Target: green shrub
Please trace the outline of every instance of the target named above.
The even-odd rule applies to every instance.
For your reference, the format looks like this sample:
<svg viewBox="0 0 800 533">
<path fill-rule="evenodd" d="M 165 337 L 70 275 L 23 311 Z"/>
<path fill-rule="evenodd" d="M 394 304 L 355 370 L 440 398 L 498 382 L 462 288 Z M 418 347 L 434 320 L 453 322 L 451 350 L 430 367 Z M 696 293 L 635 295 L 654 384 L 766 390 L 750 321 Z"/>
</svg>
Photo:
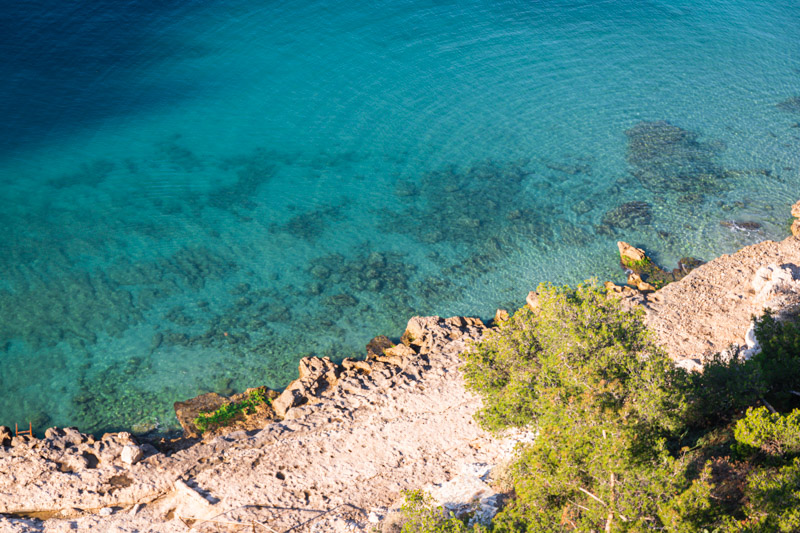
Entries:
<svg viewBox="0 0 800 533">
<path fill-rule="evenodd" d="M 676 368 L 654 341 L 638 311 L 626 311 L 593 283 L 575 288 L 540 285 L 538 312 L 522 309 L 464 354 L 466 384 L 484 398 L 484 406 L 475 417 L 488 429 L 495 432 L 510 427 L 531 427 L 539 433 L 534 443 L 522 447 L 509 469 L 516 498 L 494 519 L 494 532 L 619 531 L 726 532 L 800 531 L 800 429 L 800 409 L 784 415 L 769 414 L 765 408 L 745 410 L 765 396 L 784 412 L 799 401 L 793 391 L 800 387 L 800 326 L 791 322 L 777 322 L 769 313 L 756 321 L 756 333 L 763 350 L 751 359 L 714 357 L 705 364 L 704 372 L 689 374 Z"/>
<path fill-rule="evenodd" d="M 742 451 L 751 451 L 758 450 L 771 455 L 800 454 L 800 409 L 797 409 L 786 415 L 782 415 L 778 413 L 770 413 L 764 406 L 754 409 L 748 409 L 745 417 L 737 421 L 735 429 L 735 437 Z"/>
<path fill-rule="evenodd" d="M 789 532 L 795 532 L 800 531 L 800 458 L 795 458 L 790 464 L 779 469 L 767 468 L 755 469 L 749 477 L 746 492 L 747 501 L 746 506 L 747 518 L 743 522 L 738 530 L 756 533 Z"/>
<path fill-rule="evenodd" d="M 575 288 L 539 286 L 540 312 L 520 311 L 466 355 L 465 375 L 469 387 L 484 395 L 485 406 L 477 418 L 487 429 L 498 430 L 508 426 L 533 425 L 541 436 L 523 450 L 512 470 L 517 500 L 495 520 L 496 531 L 546 531 L 577 530 L 633 528 L 659 522 L 660 508 L 676 494 L 695 489 L 684 473 L 686 463 L 669 455 L 666 440 L 681 430 L 688 410 L 686 373 L 674 367 L 644 326 L 640 311 L 626 311 L 593 283 Z"/>
<path fill-rule="evenodd" d="M 752 358 L 753 363 L 757 366 L 760 378 L 763 382 L 770 401 L 779 409 L 785 409 L 792 405 L 798 398 L 792 396 L 791 391 L 800 388 L 800 324 L 794 321 L 777 321 L 768 310 L 766 314 L 755 321 L 755 333 L 762 350 Z"/>
<path fill-rule="evenodd" d="M 690 381 L 689 392 L 691 399 L 691 408 L 687 424 L 698 427 L 707 427 L 717 425 L 722 421 L 729 420 L 742 410 L 756 402 L 766 391 L 766 387 L 755 362 L 743 359 L 736 352 L 730 358 L 717 354 L 704 363 L 703 373 L 692 373 L 689 377 Z"/>
<path fill-rule="evenodd" d="M 469 387 L 485 397 L 485 407 L 477 416 L 485 428 L 497 430 L 512 426 L 525 426 L 557 406 L 563 407 L 581 397 L 609 409 L 635 409 L 638 419 L 666 429 L 680 425 L 684 400 L 681 393 L 686 374 L 675 370 L 644 325 L 641 311 L 623 311 L 616 300 L 608 299 L 603 291 L 594 284 L 574 288 L 543 285 L 539 287 L 540 310 L 535 314 L 524 307 L 466 354 L 465 376 Z"/>
<path fill-rule="evenodd" d="M 479 525 L 473 528 L 467 526 L 464 521 L 460 520 L 442 508 L 435 506 L 429 495 L 421 490 L 404 491 L 405 502 L 401 508 L 404 522 L 401 531 L 403 533 L 465 533 L 469 531 L 486 531 Z"/>
</svg>

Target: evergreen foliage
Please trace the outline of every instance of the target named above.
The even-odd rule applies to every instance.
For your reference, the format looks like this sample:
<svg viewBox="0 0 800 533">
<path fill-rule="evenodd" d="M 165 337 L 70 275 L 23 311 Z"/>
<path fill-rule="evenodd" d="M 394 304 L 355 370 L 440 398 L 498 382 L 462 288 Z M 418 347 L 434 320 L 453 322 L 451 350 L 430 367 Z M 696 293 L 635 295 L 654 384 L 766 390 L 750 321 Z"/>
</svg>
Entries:
<svg viewBox="0 0 800 533">
<path fill-rule="evenodd" d="M 765 408 L 751 409 L 767 400 L 785 412 L 800 405 L 796 391 L 800 386 L 800 329 L 795 323 L 778 321 L 768 314 L 756 321 L 756 333 L 763 351 L 747 362 L 736 355 L 709 360 L 702 375 L 676 368 L 647 331 L 640 311 L 627 311 L 594 284 L 571 287 L 539 286 L 540 310 L 521 309 L 465 354 L 467 386 L 482 395 L 485 407 L 476 415 L 481 424 L 493 432 L 516 426 L 536 429 L 536 441 L 521 448 L 511 470 L 515 498 L 493 521 L 493 532 L 604 531 L 739 532 L 800 531 L 800 409 L 787 414 L 770 414 Z M 415 532 L 442 531 L 433 512 L 433 522 L 419 524 Z"/>
</svg>

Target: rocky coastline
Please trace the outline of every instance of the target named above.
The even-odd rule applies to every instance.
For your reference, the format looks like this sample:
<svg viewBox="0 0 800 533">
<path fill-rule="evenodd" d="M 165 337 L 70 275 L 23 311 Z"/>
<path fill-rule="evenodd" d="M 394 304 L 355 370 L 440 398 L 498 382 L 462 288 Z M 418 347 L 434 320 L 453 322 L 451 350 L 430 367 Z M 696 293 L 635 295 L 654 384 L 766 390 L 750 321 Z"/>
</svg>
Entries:
<svg viewBox="0 0 800 533">
<path fill-rule="evenodd" d="M 392 511 L 403 490 L 428 487 L 440 504 L 453 508 L 472 502 L 489 516 L 503 495 L 491 483 L 491 469 L 512 457 L 514 443 L 531 435 L 491 436 L 471 419 L 481 400 L 464 389 L 459 354 L 485 333 L 487 326 L 475 318 L 412 317 L 398 345 L 381 336 L 369 343 L 365 360 L 345 359 L 340 365 L 327 358 L 307 357 L 299 363 L 299 377 L 282 392 L 254 388 L 229 398 L 211 393 L 174 405 L 185 436 L 179 440 L 149 443 L 123 431 L 96 438 L 72 428 L 49 428 L 42 439 L 13 434 L 9 428 L 0 427 L 0 532 L 94 530 L 128 532 L 227 531 L 392 531 Z M 645 319 L 671 357 L 687 369 L 700 370 L 706 357 L 735 348 L 758 349 L 751 333 L 752 318 L 767 310 L 790 313 L 800 310 L 800 201 L 793 206 L 792 235 L 781 242 L 765 241 L 703 264 L 686 260 L 670 273 L 655 266 L 642 249 L 620 242 L 621 265 L 631 270 L 628 287 L 606 284 L 608 292 L 645 311 Z M 247 398 L 255 390 L 270 399 L 234 418 L 232 423 L 201 432 L 195 423 L 198 415 Z M 537 305 L 534 291 L 526 299 L 531 308 Z M 503 320 L 507 313 L 499 309 L 495 321 Z"/>
</svg>

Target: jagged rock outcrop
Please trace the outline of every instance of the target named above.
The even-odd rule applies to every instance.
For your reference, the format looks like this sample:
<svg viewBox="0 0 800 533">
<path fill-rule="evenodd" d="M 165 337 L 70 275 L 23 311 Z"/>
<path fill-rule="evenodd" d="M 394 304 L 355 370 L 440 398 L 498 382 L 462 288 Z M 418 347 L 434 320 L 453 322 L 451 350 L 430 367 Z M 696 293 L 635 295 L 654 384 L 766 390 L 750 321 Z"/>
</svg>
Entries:
<svg viewBox="0 0 800 533">
<path fill-rule="evenodd" d="M 620 264 L 628 273 L 627 284 L 644 293 L 653 292 L 670 283 L 681 279 L 698 266 L 703 262 L 691 257 L 685 257 L 680 260 L 677 267 L 671 271 L 667 271 L 658 266 L 642 249 L 634 247 L 626 242 L 620 241 L 616 243 L 620 254 Z"/>
<path fill-rule="evenodd" d="M 265 387 L 257 387 L 248 389 L 242 393 L 226 397 L 220 395 L 216 393 L 208 393 L 180 402 L 175 402 L 174 407 L 177 419 L 183 430 L 183 436 L 187 438 L 212 438 L 226 432 L 244 429 L 246 430 L 261 427 L 268 421 L 275 418 L 275 413 L 271 403 L 278 396 L 278 392 Z M 254 392 L 270 401 L 265 403 L 253 402 L 254 404 L 250 409 L 244 410 L 229 421 L 222 428 L 212 425 L 204 434 L 196 427 L 195 421 L 199 415 L 213 412 L 225 405 L 249 400 Z"/>
<path fill-rule="evenodd" d="M 0 517 L 0 530 L 12 532 L 86 530 L 144 531 L 159 532 L 185 531 L 188 524 L 200 531 L 213 530 L 214 524 L 201 521 L 213 517 L 226 522 L 266 524 L 280 532 L 312 518 L 317 531 L 368 531 L 371 526 L 364 510 L 386 508 L 399 496 L 401 489 L 446 482 L 465 464 L 497 462 L 508 449 L 478 427 L 471 417 L 481 402 L 465 390 L 458 369 L 466 344 L 481 337 L 486 327 L 477 319 L 462 318 L 414 317 L 408 325 L 409 352 L 401 366 L 379 361 L 347 361 L 340 365 L 316 357 L 302 361 L 300 372 L 310 395 L 304 403 L 286 409 L 287 418 L 265 423 L 261 430 L 232 432 L 164 454 L 124 433 L 107 435 L 98 440 L 73 430 L 49 430 L 46 438 L 12 447 L 0 447 L 0 513 L 26 513 L 51 519 L 44 522 L 12 517 Z M 139 460 L 131 460 L 136 455 L 134 447 L 143 452 Z"/>
<path fill-rule="evenodd" d="M 274 413 L 280 418 L 286 418 L 288 412 L 291 408 L 308 403 L 309 399 L 319 396 L 323 392 L 334 388 L 338 382 L 342 370 L 341 366 L 333 362 L 329 358 L 307 357 L 302 359 L 299 364 L 299 378 L 290 383 L 282 393 L 273 402 Z"/>
<path fill-rule="evenodd" d="M 210 392 L 184 401 L 174 403 L 174 409 L 179 423 L 184 431 L 184 436 L 191 438 L 195 438 L 200 436 L 200 431 L 195 427 L 194 421 L 200 413 L 206 413 L 214 411 L 229 401 L 228 399 L 214 392 Z"/>
</svg>

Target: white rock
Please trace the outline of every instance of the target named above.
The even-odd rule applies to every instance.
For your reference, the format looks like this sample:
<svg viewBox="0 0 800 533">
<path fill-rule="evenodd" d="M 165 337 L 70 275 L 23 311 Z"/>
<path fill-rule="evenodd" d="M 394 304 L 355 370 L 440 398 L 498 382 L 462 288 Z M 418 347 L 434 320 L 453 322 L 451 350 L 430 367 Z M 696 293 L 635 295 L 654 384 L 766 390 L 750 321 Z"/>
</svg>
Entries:
<svg viewBox="0 0 800 533">
<path fill-rule="evenodd" d="M 755 324 L 751 323 L 745 335 L 745 341 L 747 348 L 746 350 L 742 351 L 742 355 L 746 361 L 760 352 L 761 348 L 755 334 Z"/>
<path fill-rule="evenodd" d="M 779 293 L 800 292 L 800 268 L 794 265 L 786 265 L 782 266 L 774 265 L 769 265 L 758 269 L 752 281 L 752 287 L 756 294 L 755 298 L 756 302 L 763 303 Z"/>
<path fill-rule="evenodd" d="M 487 483 L 492 467 L 486 463 L 464 464 L 461 469 L 461 474 L 447 482 L 429 489 L 429 492 L 437 504 L 459 516 L 469 512 L 475 512 L 472 522 L 488 523 L 499 509 L 498 500 L 498 493 Z"/>
<path fill-rule="evenodd" d="M 682 368 L 690 372 L 702 372 L 703 366 L 702 362 L 698 359 L 688 358 L 684 358 L 679 360 L 675 363 L 676 367 Z"/>
<path fill-rule="evenodd" d="M 121 453 L 120 458 L 123 463 L 130 465 L 134 464 L 141 460 L 143 453 L 141 449 L 137 446 L 128 444 L 124 446 Z"/>
<path fill-rule="evenodd" d="M 108 507 L 104 507 L 99 510 L 98 515 L 103 516 L 110 516 L 114 512 L 112 508 Z"/>
</svg>

